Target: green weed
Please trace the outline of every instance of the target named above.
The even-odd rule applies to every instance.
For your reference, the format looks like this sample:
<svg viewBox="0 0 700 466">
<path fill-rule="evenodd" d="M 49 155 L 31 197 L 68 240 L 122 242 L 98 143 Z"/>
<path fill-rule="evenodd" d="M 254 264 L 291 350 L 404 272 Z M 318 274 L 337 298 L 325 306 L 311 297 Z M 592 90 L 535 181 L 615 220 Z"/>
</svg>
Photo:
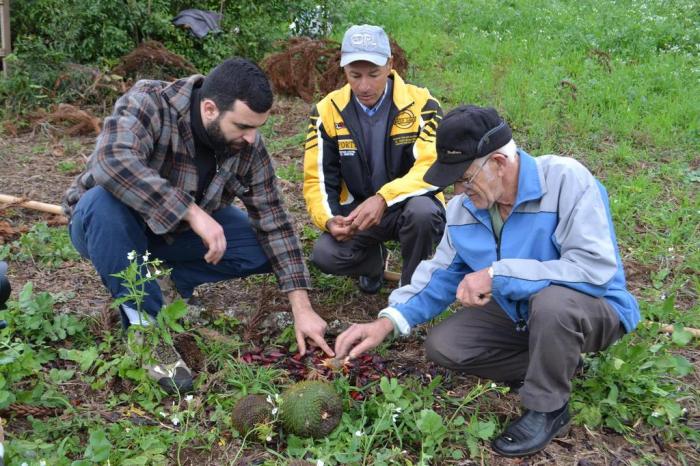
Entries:
<svg viewBox="0 0 700 466">
<path fill-rule="evenodd" d="M 571 406 L 577 413 L 576 420 L 592 428 L 604 426 L 621 433 L 630 433 L 640 420 L 658 429 L 669 438 L 681 433 L 697 441 L 699 437 L 697 432 L 684 425 L 683 416 L 686 411 L 683 400 L 693 398 L 682 378 L 693 372 L 693 367 L 687 359 L 672 353 L 673 345 L 683 346 L 689 342 L 691 336 L 679 328 L 670 341 L 664 336 L 654 338 L 655 328 L 640 330 L 637 335 L 629 335 L 602 354 L 588 361 L 585 379 L 576 379 Z"/>
<path fill-rule="evenodd" d="M 80 256 L 73 246 L 71 242 L 66 228 L 48 227 L 46 223 L 38 223 L 33 226 L 29 232 L 22 235 L 18 240 L 13 242 L 10 246 L 6 245 L 0 249 L 0 259 L 8 258 L 12 260 L 24 262 L 30 261 L 37 265 L 42 265 L 52 268 L 58 267 L 67 261 L 74 261 L 79 260 Z"/>
<path fill-rule="evenodd" d="M 276 171 L 277 176 L 290 182 L 298 184 L 303 182 L 304 177 L 302 169 L 300 167 L 300 163 L 291 163 L 288 165 L 277 167 L 275 171 Z"/>
<path fill-rule="evenodd" d="M 60 172 L 68 174 L 75 174 L 79 173 L 81 169 L 75 161 L 69 160 L 65 160 L 58 163 L 56 167 Z"/>
</svg>

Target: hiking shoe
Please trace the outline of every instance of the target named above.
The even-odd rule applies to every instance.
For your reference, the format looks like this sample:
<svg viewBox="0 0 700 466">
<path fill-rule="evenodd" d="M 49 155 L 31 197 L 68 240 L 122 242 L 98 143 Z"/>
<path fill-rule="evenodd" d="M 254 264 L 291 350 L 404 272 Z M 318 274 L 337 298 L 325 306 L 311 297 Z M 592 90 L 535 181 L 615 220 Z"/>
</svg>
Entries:
<svg viewBox="0 0 700 466">
<path fill-rule="evenodd" d="M 161 339 L 151 352 L 151 360 L 144 364 L 143 368 L 147 371 L 149 378 L 157 383 L 169 394 L 189 392 L 193 390 L 193 381 L 192 372 L 172 344 L 169 344 Z M 134 342 L 139 345 L 144 346 L 144 341 L 143 334 L 137 330 L 133 336 Z M 133 353 L 132 349 L 128 349 Z"/>
<path fill-rule="evenodd" d="M 152 354 L 154 361 L 144 367 L 148 372 L 149 377 L 160 385 L 166 392 L 171 394 L 179 392 L 184 393 L 189 392 L 193 390 L 193 379 L 191 371 L 173 345 L 169 344 L 161 339 L 154 349 Z"/>
</svg>

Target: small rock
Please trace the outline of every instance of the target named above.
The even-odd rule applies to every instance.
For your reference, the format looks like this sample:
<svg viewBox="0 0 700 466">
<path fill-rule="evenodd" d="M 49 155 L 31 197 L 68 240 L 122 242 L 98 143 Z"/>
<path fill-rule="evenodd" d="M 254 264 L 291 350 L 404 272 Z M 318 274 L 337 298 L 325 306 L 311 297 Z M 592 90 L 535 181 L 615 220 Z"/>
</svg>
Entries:
<svg viewBox="0 0 700 466">
<path fill-rule="evenodd" d="M 327 328 L 327 332 L 326 332 L 328 336 L 335 337 L 350 327 L 350 323 L 346 322 L 341 322 L 338 318 L 329 323 Z"/>
</svg>

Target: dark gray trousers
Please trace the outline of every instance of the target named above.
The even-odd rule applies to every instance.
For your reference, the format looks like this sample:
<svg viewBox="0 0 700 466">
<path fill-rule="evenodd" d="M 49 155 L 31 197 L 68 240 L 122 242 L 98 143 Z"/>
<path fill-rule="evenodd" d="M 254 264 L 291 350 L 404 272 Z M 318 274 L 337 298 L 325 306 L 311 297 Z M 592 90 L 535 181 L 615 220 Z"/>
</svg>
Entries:
<svg viewBox="0 0 700 466">
<path fill-rule="evenodd" d="M 596 298 L 565 287 L 551 285 L 531 297 L 527 331 L 519 332 L 515 330 L 515 324 L 500 307 L 492 301 L 482 308 L 463 308 L 440 323 L 429 332 L 425 345 L 427 358 L 444 367 L 497 381 L 525 380 L 519 392 L 522 403 L 527 409 L 548 413 L 559 408 L 569 399 L 572 379 L 582 352 L 602 351 L 625 334 L 617 314 L 603 298 Z"/>
<path fill-rule="evenodd" d="M 418 196 L 410 199 L 400 207 L 386 211 L 379 224 L 363 232 L 359 232 L 350 240 L 343 242 L 336 241 L 329 233 L 322 234 L 313 247 L 312 260 L 323 272 L 336 275 L 358 276 L 362 275 L 375 276 L 382 273 L 384 265 L 380 248 L 381 243 L 390 240 L 400 241 L 403 263 L 401 281 L 408 284 L 415 269 L 422 260 L 431 256 L 435 247 L 442 237 L 445 221 L 444 207 L 432 197 Z"/>
</svg>

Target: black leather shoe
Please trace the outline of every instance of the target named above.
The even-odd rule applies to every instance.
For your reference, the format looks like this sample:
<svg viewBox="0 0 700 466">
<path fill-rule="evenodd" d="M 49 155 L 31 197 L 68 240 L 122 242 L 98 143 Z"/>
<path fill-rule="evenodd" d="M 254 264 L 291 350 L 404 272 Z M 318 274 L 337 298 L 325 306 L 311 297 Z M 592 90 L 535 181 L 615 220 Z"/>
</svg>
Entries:
<svg viewBox="0 0 700 466">
<path fill-rule="evenodd" d="M 367 294 L 375 294 L 379 292 L 383 285 L 383 279 L 382 274 L 374 277 L 366 276 L 360 276 L 358 282 L 358 286 L 361 291 Z"/>
<path fill-rule="evenodd" d="M 561 408 L 553 412 L 547 413 L 528 410 L 517 420 L 510 424 L 499 437 L 492 442 L 492 448 L 500 455 L 508 457 L 518 457 L 531 455 L 542 450 L 550 443 L 552 439 L 560 435 L 565 435 L 568 431 L 570 416 L 567 403 Z"/>
</svg>

